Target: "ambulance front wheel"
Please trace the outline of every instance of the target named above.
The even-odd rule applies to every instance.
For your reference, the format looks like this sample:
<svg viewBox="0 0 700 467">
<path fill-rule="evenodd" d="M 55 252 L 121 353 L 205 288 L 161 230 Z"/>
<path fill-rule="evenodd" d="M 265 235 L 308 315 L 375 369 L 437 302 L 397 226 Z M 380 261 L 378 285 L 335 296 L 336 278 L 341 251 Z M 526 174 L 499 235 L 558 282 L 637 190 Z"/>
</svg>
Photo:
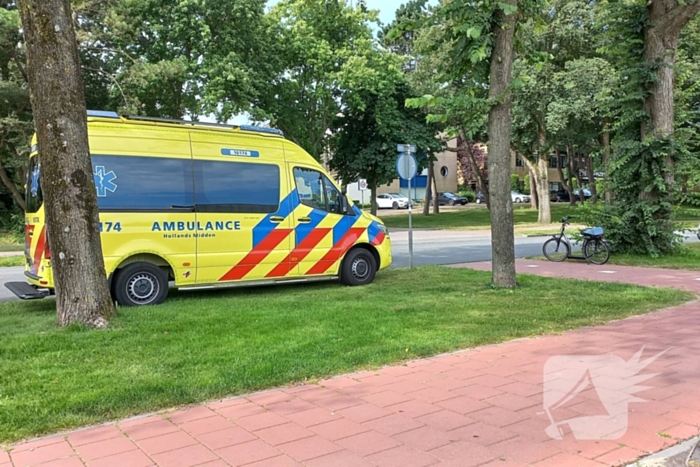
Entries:
<svg viewBox="0 0 700 467">
<path fill-rule="evenodd" d="M 374 279 L 377 271 L 377 263 L 372 253 L 362 248 L 356 248 L 347 254 L 343 262 L 340 277 L 342 283 L 349 286 L 358 286 L 370 284 Z"/>
<path fill-rule="evenodd" d="M 167 273 L 154 264 L 143 262 L 131 264 L 118 271 L 115 276 L 114 287 L 113 291 L 116 301 L 123 306 L 134 306 L 155 305 L 163 303 L 167 297 L 169 287 Z"/>
</svg>

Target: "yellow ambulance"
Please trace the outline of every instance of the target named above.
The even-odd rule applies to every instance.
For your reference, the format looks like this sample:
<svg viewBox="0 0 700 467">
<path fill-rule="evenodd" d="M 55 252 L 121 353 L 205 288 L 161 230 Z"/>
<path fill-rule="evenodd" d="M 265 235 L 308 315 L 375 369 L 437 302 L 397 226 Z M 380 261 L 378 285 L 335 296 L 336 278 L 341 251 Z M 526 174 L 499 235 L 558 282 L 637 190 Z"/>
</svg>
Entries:
<svg viewBox="0 0 700 467">
<path fill-rule="evenodd" d="M 100 215 L 101 238 L 106 271 L 114 299 L 124 307 L 163 303 L 171 285 L 180 289 L 339 278 L 342 283 L 354 286 L 372 283 L 377 271 L 391 266 L 391 242 L 383 222 L 356 207 L 319 164 L 300 147 L 285 139 L 279 130 L 248 126 L 236 127 L 121 115 L 106 111 L 88 111 L 89 142 Z M 29 282 L 5 284 L 21 299 L 41 298 L 51 293 L 54 285 L 42 202 L 40 149 L 34 142 L 30 156 L 26 194 L 26 276 Z"/>
</svg>

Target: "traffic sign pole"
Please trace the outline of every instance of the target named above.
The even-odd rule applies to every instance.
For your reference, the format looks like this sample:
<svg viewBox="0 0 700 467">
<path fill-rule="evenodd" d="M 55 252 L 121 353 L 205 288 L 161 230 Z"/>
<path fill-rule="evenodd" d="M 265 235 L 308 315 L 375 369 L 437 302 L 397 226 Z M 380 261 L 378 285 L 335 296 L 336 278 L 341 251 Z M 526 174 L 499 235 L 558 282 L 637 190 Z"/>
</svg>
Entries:
<svg viewBox="0 0 700 467">
<path fill-rule="evenodd" d="M 413 145 L 404 144 L 406 145 L 398 145 L 397 148 L 400 155 L 397 161 L 397 170 L 400 177 L 406 179 L 408 184 L 408 196 L 409 200 L 408 205 L 408 223 L 409 230 L 408 234 L 409 246 L 409 268 L 412 268 L 413 264 L 413 242 L 412 217 L 411 181 L 415 177 L 417 170 L 417 163 L 414 155 L 416 152 L 416 147 Z"/>
</svg>

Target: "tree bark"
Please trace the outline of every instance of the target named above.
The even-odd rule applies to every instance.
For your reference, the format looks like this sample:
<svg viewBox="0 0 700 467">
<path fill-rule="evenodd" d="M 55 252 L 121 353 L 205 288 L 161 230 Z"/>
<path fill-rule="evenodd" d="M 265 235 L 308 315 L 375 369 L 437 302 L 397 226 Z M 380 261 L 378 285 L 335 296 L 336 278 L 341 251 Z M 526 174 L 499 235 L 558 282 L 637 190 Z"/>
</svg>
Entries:
<svg viewBox="0 0 700 467">
<path fill-rule="evenodd" d="M 31 99 L 41 161 L 40 179 L 43 190 L 47 233 L 52 259 L 58 321 L 60 326 L 78 323 L 97 328 L 108 326 L 108 318 L 114 314 L 114 307 L 109 293 L 101 245 L 97 199 L 88 147 L 87 118 L 79 55 L 71 17 L 70 0 L 22 0 L 19 4 L 25 38 Z"/>
<path fill-rule="evenodd" d="M 528 169 L 530 181 L 529 185 L 531 209 L 538 209 L 538 201 L 537 190 L 536 177 L 534 172 L 528 165 Z"/>
<path fill-rule="evenodd" d="M 604 181 L 605 191 L 605 202 L 609 204 L 612 200 L 612 192 L 610 188 L 609 178 L 610 172 L 609 166 L 611 154 L 610 119 L 606 117 L 603 122 L 603 131 L 601 137 L 601 143 L 603 147 L 602 158 L 603 156 L 603 169 L 605 177 Z"/>
<path fill-rule="evenodd" d="M 484 200 L 488 210 L 490 208 L 490 200 L 486 178 L 482 169 L 479 165 L 474 155 L 472 144 L 467 138 L 464 129 L 460 129 L 460 134 L 461 138 L 464 142 L 465 148 L 473 171 L 476 175 L 477 179 L 476 180 L 478 190 L 484 195 Z"/>
<path fill-rule="evenodd" d="M 377 204 L 376 200 L 377 194 L 377 190 L 376 183 L 369 184 L 371 195 L 370 210 L 371 214 L 376 216 L 377 214 Z"/>
<path fill-rule="evenodd" d="M 512 200 L 510 195 L 511 125 L 511 113 L 512 97 L 508 88 L 511 83 L 513 52 L 514 31 L 518 13 L 507 15 L 500 9 L 494 13 L 494 43 L 490 61 L 489 92 L 489 99 L 496 104 L 490 108 L 488 120 L 489 152 L 489 184 L 491 200 L 492 248 L 492 280 L 495 287 L 516 288 L 513 218 Z M 517 0 L 503 0 L 504 4 L 517 5 Z"/>
<path fill-rule="evenodd" d="M 576 198 L 574 194 L 574 187 L 573 183 L 576 171 L 576 165 L 573 148 L 571 144 L 567 144 L 567 168 L 568 176 L 565 187 L 569 195 L 569 201 L 571 206 L 576 206 Z"/>
<path fill-rule="evenodd" d="M 24 212 L 26 206 L 25 205 L 25 201 L 23 195 L 19 191 L 15 183 L 10 179 L 1 161 L 0 164 L 0 178 L 5 186 L 12 194 L 15 200 Z"/>
<path fill-rule="evenodd" d="M 429 176 L 432 180 L 433 185 L 433 192 L 434 196 L 433 197 L 434 201 L 433 206 L 433 214 L 440 214 L 440 209 L 438 199 L 438 195 L 437 180 L 435 176 L 434 167 L 433 163 L 429 169 Z"/>
<path fill-rule="evenodd" d="M 656 79 L 650 84 L 644 104 L 645 109 L 649 116 L 650 130 L 644 122 L 641 129 L 643 140 L 649 133 L 657 138 L 670 138 L 674 132 L 674 68 L 679 39 L 682 28 L 700 11 L 700 2 L 693 0 L 682 2 L 678 0 L 648 0 L 647 5 L 649 18 L 648 24 L 644 30 L 644 51 L 643 56 L 644 62 L 656 65 Z M 674 155 L 670 152 L 665 158 L 666 172 L 664 177 L 668 195 L 671 196 L 675 184 Z"/>
<path fill-rule="evenodd" d="M 548 164 L 548 157 L 545 152 L 540 154 L 537 165 L 537 169 L 539 173 L 538 182 L 538 224 L 551 224 L 551 206 L 549 193 Z"/>
<path fill-rule="evenodd" d="M 584 166 L 581 160 L 581 156 L 577 154 L 576 159 L 577 160 L 576 165 L 575 175 L 577 182 L 579 194 L 578 195 L 579 199 L 582 203 L 585 202 L 585 196 L 581 178 L 580 173 L 581 167 Z"/>
<path fill-rule="evenodd" d="M 434 171 L 433 166 L 434 162 L 432 160 L 429 162 L 428 173 L 428 182 L 427 180 L 425 199 L 423 209 L 423 216 L 430 216 L 430 206 L 433 198 L 432 194 L 433 174 Z"/>
<path fill-rule="evenodd" d="M 591 192 L 591 202 L 596 203 L 598 199 L 598 195 L 596 183 L 595 179 L 594 164 L 593 157 L 589 154 L 585 155 L 587 176 L 588 176 L 590 190 Z"/>
</svg>

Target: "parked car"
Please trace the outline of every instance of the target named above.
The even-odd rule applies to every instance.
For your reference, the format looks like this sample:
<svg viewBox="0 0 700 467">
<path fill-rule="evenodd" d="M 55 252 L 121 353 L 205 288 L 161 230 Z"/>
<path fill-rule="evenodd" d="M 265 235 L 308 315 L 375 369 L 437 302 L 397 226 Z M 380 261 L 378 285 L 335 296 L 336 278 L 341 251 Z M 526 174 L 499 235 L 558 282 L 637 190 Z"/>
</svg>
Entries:
<svg viewBox="0 0 700 467">
<path fill-rule="evenodd" d="M 448 205 L 453 206 L 458 204 L 461 205 L 465 205 L 468 203 L 468 199 L 465 197 L 459 196 L 453 193 L 449 192 L 440 192 L 437 197 L 439 205 Z"/>
<path fill-rule="evenodd" d="M 483 193 L 479 191 L 476 195 L 476 203 L 479 204 L 485 203 L 485 197 Z"/>
<path fill-rule="evenodd" d="M 563 189 L 561 189 L 555 192 L 554 193 L 554 197 L 553 201 L 560 202 L 569 202 L 570 200 L 570 196 L 567 190 Z"/>
<path fill-rule="evenodd" d="M 591 191 L 585 188 L 583 190 L 584 199 L 588 199 L 592 197 L 592 195 Z M 574 195 L 580 199 L 579 190 L 580 189 L 575 189 L 573 193 Z"/>
<path fill-rule="evenodd" d="M 400 194 L 396 193 L 390 193 L 378 195 L 376 199 L 378 209 L 401 209 L 408 208 L 409 200 L 408 198 Z"/>
<path fill-rule="evenodd" d="M 530 196 L 525 194 L 519 193 L 516 191 L 511 191 L 511 197 L 513 202 L 516 203 L 525 203 L 530 202 Z"/>
</svg>

